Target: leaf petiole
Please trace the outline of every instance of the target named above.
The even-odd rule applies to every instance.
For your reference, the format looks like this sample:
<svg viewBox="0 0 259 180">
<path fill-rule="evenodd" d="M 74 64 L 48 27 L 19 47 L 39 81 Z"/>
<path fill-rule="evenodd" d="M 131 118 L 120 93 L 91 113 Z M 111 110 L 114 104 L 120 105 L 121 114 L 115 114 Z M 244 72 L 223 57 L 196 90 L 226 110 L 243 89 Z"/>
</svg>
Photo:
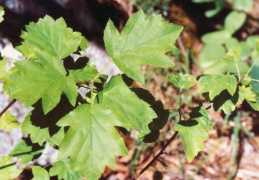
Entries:
<svg viewBox="0 0 259 180">
<path fill-rule="evenodd" d="M 94 89 L 94 81 L 99 78 L 100 75 L 109 64 L 109 63 L 113 61 L 112 60 L 111 58 L 99 72 L 95 77 L 92 81 L 91 79 L 91 101 L 90 99 L 92 105 L 94 101 L 93 102 L 94 98 L 94 94 L 93 96 L 94 91 L 93 93 Z"/>
<path fill-rule="evenodd" d="M 238 78 L 239 82 L 241 79 L 240 72 L 237 62 L 235 62 L 236 68 L 237 68 L 238 76 L 239 80 Z"/>
</svg>

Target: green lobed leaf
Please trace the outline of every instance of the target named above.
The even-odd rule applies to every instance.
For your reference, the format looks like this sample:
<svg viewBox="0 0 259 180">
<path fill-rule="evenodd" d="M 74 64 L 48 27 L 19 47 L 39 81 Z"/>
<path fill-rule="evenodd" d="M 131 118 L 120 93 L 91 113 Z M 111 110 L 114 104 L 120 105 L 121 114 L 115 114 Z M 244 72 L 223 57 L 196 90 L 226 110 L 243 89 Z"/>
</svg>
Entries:
<svg viewBox="0 0 259 180">
<path fill-rule="evenodd" d="M 227 90 L 225 90 L 222 92 L 211 101 L 211 105 L 214 110 L 217 111 L 223 110 L 225 114 L 229 114 L 231 112 L 235 110 L 236 106 L 242 103 L 244 99 L 243 93 L 237 87 L 237 90 L 233 96 L 231 96 Z M 205 93 L 206 94 L 203 94 L 205 98 L 209 95 Z"/>
<path fill-rule="evenodd" d="M 89 104 L 82 104 L 59 121 L 58 125 L 63 127 L 70 126 L 66 133 L 64 138 L 59 147 L 58 159 L 63 159 L 70 155 L 71 162 L 71 166 L 72 170 L 78 170 L 82 174 L 88 179 L 98 179 L 104 171 L 106 165 L 113 169 L 115 168 L 115 155 L 127 155 L 127 150 L 125 146 L 124 142 L 122 138 L 116 130 L 114 126 L 118 125 L 117 124 L 117 120 L 112 111 L 102 107 L 102 105 L 96 104 L 91 105 Z M 122 124 L 123 122 L 119 123 Z"/>
<path fill-rule="evenodd" d="M 12 158 L 9 156 L 3 156 L 5 157 L 0 157 L 0 179 L 3 180 L 12 180 L 16 178 L 17 178 L 22 171 L 23 170 L 18 169 L 15 167 L 15 163 L 12 162 Z"/>
<path fill-rule="evenodd" d="M 212 45 L 219 45 L 223 44 L 228 41 L 231 37 L 231 33 L 225 30 L 219 30 L 221 31 L 216 31 L 208 33 L 202 36 L 201 39 L 204 43 Z"/>
<path fill-rule="evenodd" d="M 240 56 L 241 55 L 240 48 L 238 47 L 234 47 L 230 49 L 229 50 L 225 56 L 222 60 L 223 62 L 229 64 L 236 63 L 238 60 L 239 62 Z"/>
<path fill-rule="evenodd" d="M 192 108 L 192 112 L 190 114 L 190 118 L 191 120 L 195 120 L 201 125 L 204 130 L 211 130 L 213 129 L 213 125 L 211 120 L 209 119 L 208 112 L 201 106 L 196 107 Z"/>
<path fill-rule="evenodd" d="M 24 52 L 33 52 L 34 48 L 43 50 L 54 56 L 59 59 L 62 59 L 68 56 L 72 53 L 76 51 L 80 45 L 84 49 L 88 47 L 86 39 L 82 37 L 80 32 L 73 32 L 72 29 L 68 28 L 63 18 L 60 18 L 55 21 L 50 16 L 46 16 L 42 19 L 41 19 L 36 23 L 32 22 L 28 25 L 26 27 L 27 32 L 22 33 L 21 37 L 26 43 L 21 45 L 21 46 L 25 45 L 26 47 L 18 48 Z M 25 56 L 30 54 L 24 53 Z"/>
<path fill-rule="evenodd" d="M 29 166 L 32 168 L 33 178 L 32 180 L 49 180 L 50 178 L 47 170 L 39 166 L 31 166 L 33 165 Z"/>
<path fill-rule="evenodd" d="M 141 69 L 139 65 L 146 64 L 150 64 L 157 67 L 171 67 L 175 65 L 170 58 L 164 54 L 175 49 L 174 43 L 177 38 L 182 30 L 182 27 L 162 20 L 161 15 L 150 18 L 145 21 L 145 16 L 142 10 L 140 10 L 131 17 L 128 21 L 123 29 L 120 34 L 111 20 L 109 20 L 105 29 L 104 33 L 104 37 L 105 47 L 108 53 L 120 70 L 133 79 L 143 84 L 144 82 L 144 77 L 142 73 Z"/>
<path fill-rule="evenodd" d="M 15 66 L 19 70 L 9 76 L 9 80 L 5 83 L 4 87 L 4 91 L 8 93 L 11 98 L 16 99 L 20 99 L 23 104 L 29 106 L 37 102 L 41 97 L 42 99 L 43 109 L 45 114 L 52 110 L 55 106 L 59 103 L 62 92 L 66 94 L 71 104 L 75 106 L 76 99 L 78 94 L 77 91 L 76 80 L 72 77 L 66 77 L 66 71 L 59 59 L 44 51 L 40 50 L 35 50 L 35 54 L 36 54 L 40 61 L 40 62 L 33 61 L 29 61 L 25 60 L 16 62 Z"/>
<path fill-rule="evenodd" d="M 117 126 L 121 126 L 119 122 L 123 122 L 123 127 L 127 129 L 131 128 L 136 130 L 142 133 L 146 133 L 150 131 L 149 130 L 147 124 L 149 124 L 153 119 L 158 118 L 156 114 L 149 104 L 144 101 L 139 99 L 139 97 L 128 88 L 123 79 L 125 76 L 118 75 L 118 76 L 113 77 L 105 87 L 103 91 L 102 98 L 102 104 L 108 109 L 112 110 L 119 121 Z"/>
<path fill-rule="evenodd" d="M 37 57 L 34 52 L 34 48 L 31 46 L 30 42 L 26 41 L 23 41 L 21 44 L 21 45 L 15 47 L 16 50 L 20 52 L 28 59 L 33 59 L 33 60 L 37 59 Z"/>
<path fill-rule="evenodd" d="M 183 142 L 184 143 L 185 155 L 189 163 L 190 162 L 191 162 L 198 153 L 198 152 L 203 150 L 204 147 L 203 142 L 209 139 L 209 137 L 207 134 L 207 133 L 199 123 L 199 122 L 195 120 L 189 119 L 190 120 L 178 122 L 175 126 L 175 130 L 179 132 L 181 139 Z"/>
<path fill-rule="evenodd" d="M 14 157 L 21 158 L 21 162 L 20 160 L 19 163 L 24 164 L 25 164 L 39 157 L 43 151 L 44 149 L 45 148 L 31 143 L 32 142 L 28 139 L 24 140 L 23 138 L 22 141 L 16 146 L 14 150 L 13 149 L 9 155 L 10 156 Z"/>
<path fill-rule="evenodd" d="M 256 98 L 256 94 L 252 90 L 251 86 L 248 87 L 242 86 L 241 85 L 240 90 L 242 93 L 244 97 L 247 101 L 255 102 L 256 101 L 255 96 Z"/>
<path fill-rule="evenodd" d="M 73 108 L 66 97 L 63 94 L 59 103 L 53 110 L 46 114 L 43 112 L 41 100 L 40 100 L 32 106 L 35 108 L 26 116 L 25 120 L 22 125 L 22 133 L 25 134 L 29 134 L 32 142 L 41 145 L 45 142 L 49 142 L 51 146 L 60 144 L 64 136 L 64 128 L 61 128 L 55 124 L 60 120 L 60 119 L 68 113 L 73 110 Z"/>
<path fill-rule="evenodd" d="M 169 117 L 169 111 L 165 109 L 164 108 L 163 103 L 160 101 L 155 101 L 155 99 L 151 93 L 147 90 L 140 88 L 131 88 L 131 89 L 139 98 L 148 103 L 155 112 L 157 114 L 157 118 L 153 119 L 151 123 L 148 124 L 148 129 L 149 127 L 150 132 L 144 133 L 139 133 L 138 138 L 144 142 L 148 143 L 155 142 L 158 138 L 160 134 L 159 130 L 163 128 L 167 122 Z"/>
<path fill-rule="evenodd" d="M 224 30 L 226 30 L 233 34 L 242 27 L 246 20 L 246 14 L 242 12 L 233 11 L 229 13 L 225 19 L 224 26 Z"/>
<path fill-rule="evenodd" d="M 177 87 L 181 89 L 186 89 L 190 88 L 195 84 L 196 80 L 194 76 L 190 74 L 185 74 L 183 75 L 182 73 L 178 73 L 175 75 L 168 75 L 167 77 L 172 84 Z"/>
<path fill-rule="evenodd" d="M 1 22 L 5 19 L 3 17 L 5 13 L 4 9 L 1 5 L 0 7 L 0 22 Z"/>
<path fill-rule="evenodd" d="M 209 99 L 212 100 L 224 90 L 226 90 L 231 94 L 229 95 L 234 95 L 234 94 L 236 91 L 237 84 L 237 80 L 235 76 L 231 75 L 223 75 L 225 76 L 213 74 L 209 75 L 206 74 L 201 76 L 198 83 L 198 87 L 200 88 L 202 93 L 207 92 L 209 92 Z"/>
<path fill-rule="evenodd" d="M 8 131 L 10 132 L 13 129 L 20 126 L 21 124 L 17 121 L 15 117 L 10 115 L 10 111 L 7 111 L 4 115 L 0 117 L 0 129 L 3 128 Z"/>
<path fill-rule="evenodd" d="M 151 109 L 147 103 L 139 99 L 136 94 L 131 91 L 125 83 L 122 75 L 114 76 L 105 87 L 102 93 L 97 97 L 98 101 L 93 104 L 82 104 L 61 119 L 57 124 L 62 127 L 70 126 L 63 140 L 60 145 L 58 159 L 63 159 L 70 155 L 71 161 L 71 166 L 73 170 L 78 170 L 88 179 L 98 179 L 103 171 L 106 165 L 111 168 L 115 168 L 115 155 L 126 155 L 127 151 L 123 140 L 116 130 L 114 126 L 119 126 L 127 129 L 132 128 L 144 133 L 148 131 L 148 125 L 156 116 L 155 112 Z"/>
<path fill-rule="evenodd" d="M 254 110 L 259 111 L 259 93 L 258 92 L 254 92 L 255 96 L 256 94 L 255 99 L 256 101 L 255 102 L 249 101 L 247 101 Z"/>
<path fill-rule="evenodd" d="M 58 176 L 58 180 L 63 180 L 61 179 L 68 180 L 81 180 L 83 178 L 81 174 L 77 171 L 72 171 L 70 165 L 70 160 L 69 158 L 64 161 L 59 161 L 54 164 L 51 168 L 49 172 L 50 176 Z"/>
</svg>

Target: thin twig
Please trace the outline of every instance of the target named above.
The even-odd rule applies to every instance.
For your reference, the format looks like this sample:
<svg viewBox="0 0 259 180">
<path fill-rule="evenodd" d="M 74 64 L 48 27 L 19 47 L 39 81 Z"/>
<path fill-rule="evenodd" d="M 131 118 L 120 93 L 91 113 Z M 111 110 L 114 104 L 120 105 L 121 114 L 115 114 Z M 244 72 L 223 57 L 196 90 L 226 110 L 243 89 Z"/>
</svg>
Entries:
<svg viewBox="0 0 259 180">
<path fill-rule="evenodd" d="M 149 164 L 145 166 L 145 168 L 141 170 L 141 172 L 136 176 L 135 176 L 133 180 L 135 180 L 149 168 L 163 153 L 164 155 L 164 151 L 168 145 L 172 142 L 177 135 L 178 133 L 178 132 L 177 130 L 174 134 L 162 148 L 159 153 L 155 156 Z"/>
<path fill-rule="evenodd" d="M 0 118 L 16 101 L 16 99 L 13 99 L 2 111 L 0 114 Z"/>
<path fill-rule="evenodd" d="M 77 82 L 76 85 L 84 84 L 92 82 L 90 81 L 92 80 L 89 80 L 85 81 Z"/>
</svg>

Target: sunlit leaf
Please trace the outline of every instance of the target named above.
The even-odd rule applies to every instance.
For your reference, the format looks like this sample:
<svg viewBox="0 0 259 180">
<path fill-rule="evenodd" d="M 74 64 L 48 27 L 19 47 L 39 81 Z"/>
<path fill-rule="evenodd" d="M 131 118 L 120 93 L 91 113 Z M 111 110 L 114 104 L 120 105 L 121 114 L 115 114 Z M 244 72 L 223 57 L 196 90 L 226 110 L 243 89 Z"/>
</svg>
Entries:
<svg viewBox="0 0 259 180">
<path fill-rule="evenodd" d="M 1 117 L 0 118 L 0 129 L 3 128 L 8 131 L 10 132 L 13 129 L 20 126 L 20 124 L 16 119 L 14 116 L 10 115 L 10 111 L 8 111 Z"/>
<path fill-rule="evenodd" d="M 210 75 L 202 75 L 199 80 L 198 86 L 200 89 L 202 93 L 207 92 L 209 92 L 209 96 L 210 100 L 212 100 L 224 90 L 226 89 L 230 94 L 230 95 L 234 95 L 234 94 L 236 91 L 237 84 L 237 80 L 235 76 L 231 75 L 227 75 L 223 76 L 214 74 Z"/>
<path fill-rule="evenodd" d="M 15 167 L 15 163 L 12 162 L 12 158 L 10 156 L 6 156 L 4 157 L 0 157 L 0 179 L 3 180 L 12 180 L 16 178 L 17 178 L 22 171 L 23 170 L 18 169 Z"/>
<path fill-rule="evenodd" d="M 29 166 L 32 168 L 33 178 L 32 180 L 46 180 L 50 179 L 49 175 L 47 170 L 39 166 Z"/>
<path fill-rule="evenodd" d="M 123 29 L 120 34 L 110 19 L 104 31 L 104 37 L 105 47 L 108 53 L 120 70 L 133 79 L 143 84 L 144 82 L 144 77 L 140 68 L 140 65 L 145 64 L 150 64 L 157 67 L 170 67 L 174 66 L 173 61 L 164 54 L 175 49 L 174 43 L 177 38 L 182 30 L 182 26 L 175 25 L 166 21 L 163 21 L 161 15 L 150 18 L 145 21 L 145 16 L 142 10 L 140 10 L 131 17 L 128 21 Z"/>
<path fill-rule="evenodd" d="M 185 155 L 189 163 L 190 162 L 191 162 L 198 153 L 198 152 L 203 150 L 204 147 L 203 142 L 209 139 L 209 137 L 207 134 L 206 129 L 205 131 L 199 123 L 199 122 L 195 120 L 189 119 L 190 120 L 178 122 L 175 126 L 175 130 L 179 132 L 182 142 L 183 140 L 184 145 Z"/>
<path fill-rule="evenodd" d="M 70 159 L 66 159 L 65 162 L 61 161 L 56 162 L 53 167 L 52 166 L 49 172 L 50 176 L 58 176 L 58 180 L 63 180 L 61 179 L 68 180 L 80 180 L 82 179 L 82 175 L 77 171 L 72 171 L 70 165 Z"/>
</svg>

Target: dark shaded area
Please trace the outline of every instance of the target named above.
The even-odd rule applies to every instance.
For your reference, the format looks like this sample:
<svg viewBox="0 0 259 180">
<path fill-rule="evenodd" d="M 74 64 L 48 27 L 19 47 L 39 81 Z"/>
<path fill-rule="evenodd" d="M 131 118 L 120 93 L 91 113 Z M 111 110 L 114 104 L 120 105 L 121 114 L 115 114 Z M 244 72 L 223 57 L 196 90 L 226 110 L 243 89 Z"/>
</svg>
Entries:
<svg viewBox="0 0 259 180">
<path fill-rule="evenodd" d="M 169 111 L 165 109 L 164 108 L 163 103 L 159 100 L 160 101 L 155 101 L 155 99 L 151 93 L 147 90 L 140 88 L 132 88 L 131 90 L 142 100 L 149 104 L 150 104 L 151 108 L 154 110 L 157 115 L 157 118 L 153 119 L 152 121 L 148 126 L 150 130 L 150 133 L 148 134 L 144 134 L 144 136 L 143 137 L 139 137 L 141 138 L 143 142 L 150 143 L 155 142 L 158 138 L 160 134 L 159 131 L 160 130 L 165 126 L 168 120 L 169 116 Z"/>
<path fill-rule="evenodd" d="M 227 15 L 231 10 L 225 7 L 218 14 L 211 18 L 207 18 L 205 15 L 205 11 L 210 10 L 208 9 L 213 9 L 215 8 L 215 4 L 213 3 L 193 3 L 192 0 L 174 0 L 170 2 L 172 3 L 170 4 L 177 4 L 183 7 L 187 14 L 189 19 L 196 25 L 196 33 L 198 37 L 201 37 L 203 34 L 214 31 L 216 30 L 215 25 L 216 24 L 223 24 L 224 22 L 224 20 Z M 173 22 L 176 23 L 177 25 L 177 22 Z"/>
<path fill-rule="evenodd" d="M 19 158 L 23 158 L 23 155 L 26 155 L 28 160 L 28 155 L 32 156 L 30 161 L 32 161 L 38 158 L 42 155 L 42 153 L 45 148 L 45 146 L 40 146 L 40 145 L 36 143 L 32 143 L 31 139 L 29 138 L 23 138 L 23 141 L 18 144 L 15 148 L 10 154 L 10 156 Z M 24 141 L 26 144 L 26 148 L 23 143 Z M 28 161 L 29 162 L 24 162 L 26 163 L 30 162 Z"/>
<path fill-rule="evenodd" d="M 39 18 L 43 18 L 45 15 L 49 15 L 55 19 L 62 17 L 64 18 L 68 26 L 72 28 L 74 31 L 78 31 L 82 33 L 88 40 L 94 40 L 98 43 L 103 46 L 103 31 L 106 24 L 109 18 L 115 21 L 115 25 L 119 25 L 120 13 L 115 8 L 106 4 L 102 5 L 99 4 L 98 1 L 88 0 L 43 0 L 0 0 L 0 5 L 4 7 L 5 11 L 4 20 L 0 25 L 1 32 L 3 37 L 8 37 L 14 45 L 20 41 L 21 30 L 25 30 L 25 25 L 29 24 L 29 22 L 37 22 Z"/>
<path fill-rule="evenodd" d="M 60 129 L 62 127 L 57 126 L 56 123 L 64 116 L 74 109 L 74 108 L 69 102 L 66 96 L 64 95 L 62 95 L 59 104 L 51 111 L 47 114 L 45 115 L 42 108 L 42 103 L 40 99 L 34 106 L 33 104 L 34 109 L 30 117 L 31 124 L 34 126 L 41 128 L 41 129 L 48 128 L 50 136 L 50 137 L 55 135 Z"/>
<path fill-rule="evenodd" d="M 79 57 L 75 62 L 74 59 L 70 56 L 68 56 L 68 57 L 64 59 L 64 61 L 63 65 L 64 65 L 66 69 L 74 70 L 79 69 L 81 69 L 86 66 L 86 65 L 89 60 L 89 58 L 85 57 Z"/>
</svg>

